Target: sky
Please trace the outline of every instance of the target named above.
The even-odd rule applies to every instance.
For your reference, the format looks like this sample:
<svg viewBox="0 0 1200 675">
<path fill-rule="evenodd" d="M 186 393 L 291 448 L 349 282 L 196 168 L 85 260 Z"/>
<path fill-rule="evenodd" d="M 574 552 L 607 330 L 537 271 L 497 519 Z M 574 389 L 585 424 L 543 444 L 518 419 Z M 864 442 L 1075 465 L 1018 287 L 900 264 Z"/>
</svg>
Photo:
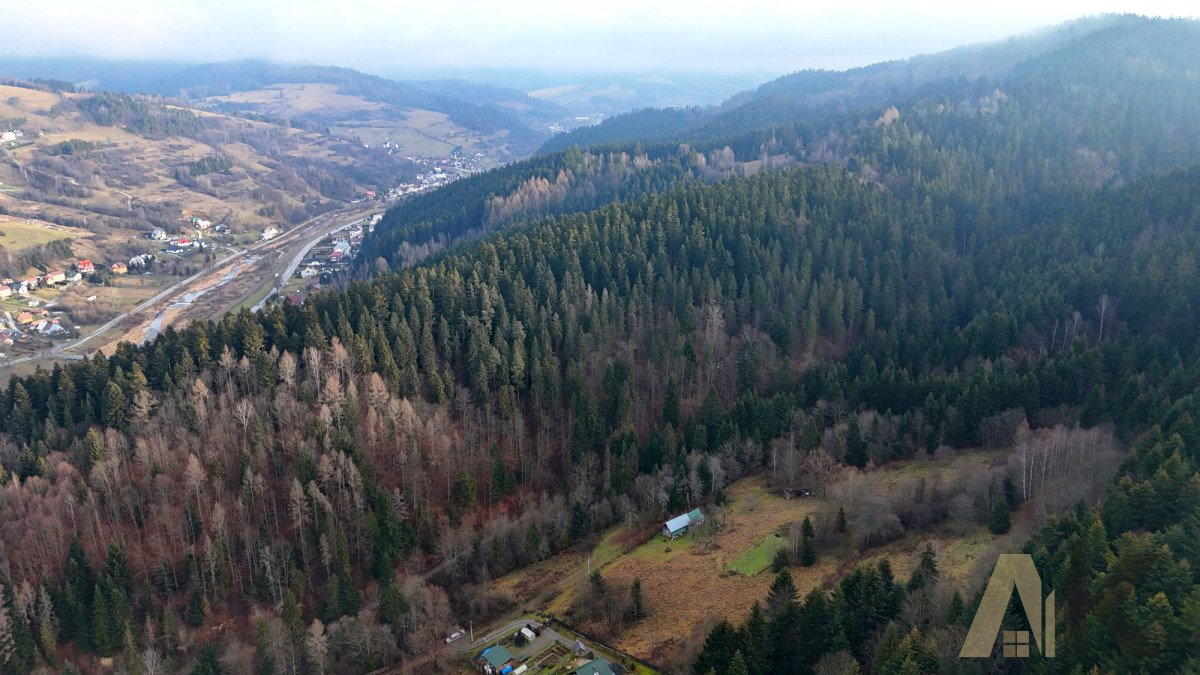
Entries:
<svg viewBox="0 0 1200 675">
<path fill-rule="evenodd" d="M 1200 7 L 1194 0 L 1053 0 L 976 3 L 948 0 L 915 2 L 800 0 L 589 0 L 424 0 L 62 0 L 46 0 L 10 9 L 0 21 L 0 54 L 8 56 L 82 56 L 186 61 L 190 62 L 248 58 L 346 66 L 377 73 L 432 73 L 475 68 L 612 72 L 685 72 L 779 74 L 812 67 L 844 68 L 995 39 L 1084 16 L 1110 12 L 1133 12 L 1155 16 L 1198 16 Z"/>
</svg>

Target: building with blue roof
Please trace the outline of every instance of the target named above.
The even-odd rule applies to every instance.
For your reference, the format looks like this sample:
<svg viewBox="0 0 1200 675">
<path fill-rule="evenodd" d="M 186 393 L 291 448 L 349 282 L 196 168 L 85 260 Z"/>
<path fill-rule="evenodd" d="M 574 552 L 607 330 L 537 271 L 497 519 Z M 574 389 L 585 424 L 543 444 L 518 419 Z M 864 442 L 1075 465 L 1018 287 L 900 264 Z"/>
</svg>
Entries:
<svg viewBox="0 0 1200 675">
<path fill-rule="evenodd" d="M 703 514 L 698 508 L 691 511 L 671 519 L 664 524 L 663 532 L 664 536 L 673 539 L 685 533 L 689 527 L 702 523 L 706 520 Z"/>
</svg>

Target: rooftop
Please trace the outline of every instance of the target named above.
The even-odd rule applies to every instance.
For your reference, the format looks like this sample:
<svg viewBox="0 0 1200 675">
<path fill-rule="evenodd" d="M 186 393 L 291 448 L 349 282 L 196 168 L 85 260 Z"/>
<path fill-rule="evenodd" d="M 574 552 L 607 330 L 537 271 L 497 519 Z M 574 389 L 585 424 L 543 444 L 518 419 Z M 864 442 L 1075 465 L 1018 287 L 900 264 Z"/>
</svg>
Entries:
<svg viewBox="0 0 1200 675">
<path fill-rule="evenodd" d="M 572 671 L 572 675 L 621 675 L 624 671 L 624 669 L 611 663 L 606 660 L 601 658 L 597 658 Z"/>
<path fill-rule="evenodd" d="M 497 645 L 484 650 L 481 655 L 489 664 L 498 669 L 509 661 L 513 659 L 513 655 L 504 647 L 500 645 Z"/>
</svg>

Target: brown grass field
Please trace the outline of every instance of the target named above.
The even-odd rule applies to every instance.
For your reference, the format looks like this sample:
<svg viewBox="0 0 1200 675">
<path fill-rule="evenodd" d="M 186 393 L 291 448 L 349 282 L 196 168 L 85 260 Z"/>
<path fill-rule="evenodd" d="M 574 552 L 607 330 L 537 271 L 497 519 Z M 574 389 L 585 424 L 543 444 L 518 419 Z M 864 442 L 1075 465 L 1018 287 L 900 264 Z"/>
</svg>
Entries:
<svg viewBox="0 0 1200 675">
<path fill-rule="evenodd" d="M 605 579 L 623 588 L 639 578 L 650 616 L 615 637 L 615 647 L 660 664 L 675 659 L 686 643 L 703 634 L 722 616 L 738 622 L 747 614 L 754 599 L 764 599 L 775 576 L 768 570 L 752 577 L 729 571 L 726 565 L 779 531 L 786 537 L 787 526 L 819 511 L 828 501 L 818 496 L 787 500 L 768 488 L 765 474 L 739 480 L 725 489 L 730 500 L 721 515 L 706 507 L 706 514 L 724 521 L 708 546 L 683 537 L 670 542 L 660 534 L 629 550 L 619 545 L 629 534 L 622 525 L 608 532 L 592 552 L 593 569 L 600 568 Z M 857 554 L 849 545 L 834 552 L 824 552 L 813 567 L 791 569 L 800 596 L 817 587 L 831 588 L 843 574 L 858 564 L 889 557 L 898 579 L 906 579 L 927 542 L 936 548 L 943 575 L 961 587 L 973 581 L 999 550 L 1010 548 L 1028 532 L 1019 512 L 1014 514 L 1014 530 L 1001 538 L 978 526 L 959 532 L 943 526 L 921 534 L 910 533 L 884 545 Z M 539 609 L 561 616 L 569 613 L 576 586 L 586 583 L 586 555 L 579 551 L 568 551 L 492 582 L 488 590 L 508 597 L 530 609 Z M 870 472 L 878 489 L 889 493 L 910 488 L 911 482 L 924 477 L 929 483 L 972 475 L 1006 455 L 1006 451 L 959 452 L 952 459 L 897 462 Z"/>
</svg>

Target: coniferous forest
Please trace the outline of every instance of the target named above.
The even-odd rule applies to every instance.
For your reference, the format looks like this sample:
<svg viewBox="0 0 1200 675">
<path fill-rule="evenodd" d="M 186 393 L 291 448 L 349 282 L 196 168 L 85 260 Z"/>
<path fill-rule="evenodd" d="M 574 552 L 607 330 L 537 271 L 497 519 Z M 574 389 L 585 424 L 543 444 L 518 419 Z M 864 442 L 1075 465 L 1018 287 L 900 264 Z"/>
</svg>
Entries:
<svg viewBox="0 0 1200 675">
<path fill-rule="evenodd" d="M 452 626 L 506 613 L 486 589 L 489 581 L 590 541 L 620 522 L 649 523 L 725 499 L 723 489 L 738 478 L 773 471 L 781 452 L 814 479 L 833 465 L 866 469 L 957 450 L 1012 444 L 1015 427 L 1104 436 L 1121 451 L 1099 492 L 1071 485 L 1100 456 L 1064 452 L 1035 476 L 1012 472 L 977 497 L 980 522 L 1001 533 L 1022 501 L 1042 500 L 1041 522 L 1024 546 L 1058 600 L 1056 658 L 961 660 L 957 654 L 983 588 L 949 587 L 931 547 L 906 579 L 885 559 L 850 567 L 827 587 L 801 594 L 784 564 L 765 598 L 746 598 L 747 613 L 711 626 L 669 670 L 694 673 L 923 672 L 1190 672 L 1200 669 L 1200 157 L 1200 23 L 1109 16 L 1036 43 L 1007 42 L 1003 60 L 951 52 L 935 63 L 888 64 L 841 78 L 798 72 L 734 109 L 646 121 L 658 136 L 624 142 L 630 123 L 616 123 L 612 141 L 550 152 L 467 179 L 394 207 L 366 241 L 358 277 L 307 299 L 164 331 L 155 341 L 12 379 L 0 394 L 0 671 L 91 669 L 101 656 L 129 672 L 360 672 L 402 663 L 425 664 Z M 897 515 L 904 527 L 950 518 L 948 505 Z"/>
</svg>

